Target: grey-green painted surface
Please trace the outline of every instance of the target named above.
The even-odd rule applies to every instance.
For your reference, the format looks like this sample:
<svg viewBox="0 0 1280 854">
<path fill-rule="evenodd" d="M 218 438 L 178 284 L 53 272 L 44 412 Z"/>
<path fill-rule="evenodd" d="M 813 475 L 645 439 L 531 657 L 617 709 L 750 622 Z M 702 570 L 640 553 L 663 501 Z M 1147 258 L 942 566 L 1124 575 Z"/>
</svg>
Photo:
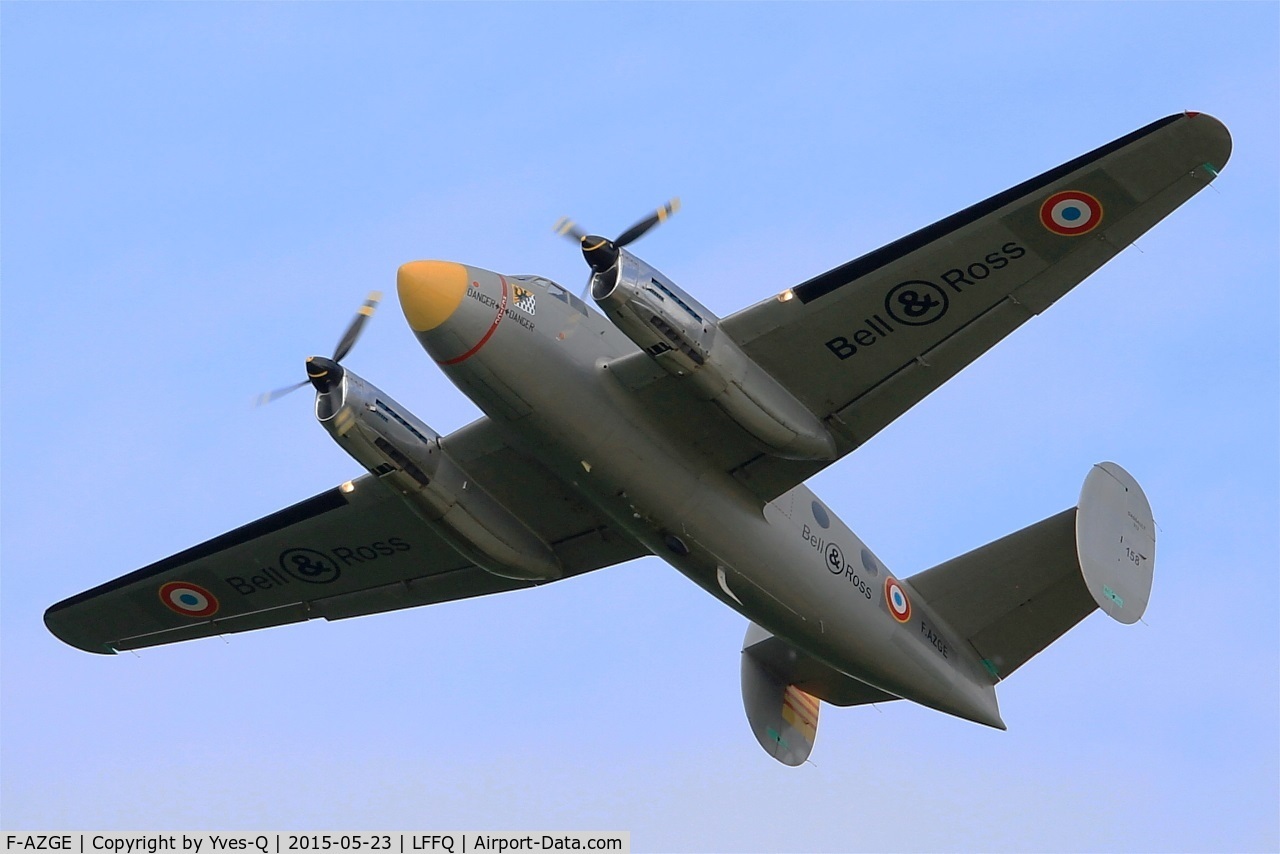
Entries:
<svg viewBox="0 0 1280 854">
<path fill-rule="evenodd" d="M 719 373 L 699 377 L 690 365 L 675 371 L 552 282 L 467 267 L 469 291 L 445 323 L 417 336 L 430 356 L 487 417 L 442 439 L 407 414 L 419 436 L 368 402 L 382 393 L 354 375 L 329 429 L 371 470 L 327 510 L 262 534 L 250 530 L 223 549 L 214 540 L 189 560 L 176 558 L 50 608 L 45 620 L 56 636 L 85 650 L 105 652 L 322 617 L 333 619 L 530 586 L 535 579 L 568 576 L 652 552 L 759 627 L 761 647 L 744 658 L 744 700 L 754 729 L 774 723 L 768 707 L 792 679 L 842 705 L 900 697 L 991 726 L 1003 727 L 993 685 L 1098 605 L 1123 622 L 1142 614 L 1150 584 L 1155 542 L 1142 539 L 1151 512 L 1135 482 L 1117 466 L 1103 464 L 1087 480 L 1079 511 L 1068 511 L 907 581 L 897 580 L 803 481 L 868 439 L 1034 314 L 1043 310 L 1209 182 L 1229 156 L 1231 138 L 1215 118 L 1177 116 L 997 197 L 887 247 L 883 262 L 847 265 L 800 297 L 771 299 L 719 321 L 708 315 L 698 333 Z M 1045 202 L 1063 191 L 1085 192 L 1101 206 L 1094 228 L 1077 236 L 1054 233 L 1044 222 Z M 1123 566 L 1122 531 L 1144 549 L 1136 573 Z M 648 265 L 622 249 L 632 286 L 642 289 Z M 778 758 L 801 763 L 812 745 L 801 744 Z M 791 652 L 806 668 L 792 671 L 778 663 Z M 420 469 L 420 495 L 404 460 Z M 1029 578 L 1038 586 L 1030 598 L 1019 585 Z M 652 322 L 633 312 L 628 328 Z M 376 454 L 378 436 L 396 448 Z M 690 328 L 673 313 L 668 328 Z M 524 542 L 532 563 L 515 559 Z M 533 296 L 512 299 L 516 284 Z"/>
</svg>

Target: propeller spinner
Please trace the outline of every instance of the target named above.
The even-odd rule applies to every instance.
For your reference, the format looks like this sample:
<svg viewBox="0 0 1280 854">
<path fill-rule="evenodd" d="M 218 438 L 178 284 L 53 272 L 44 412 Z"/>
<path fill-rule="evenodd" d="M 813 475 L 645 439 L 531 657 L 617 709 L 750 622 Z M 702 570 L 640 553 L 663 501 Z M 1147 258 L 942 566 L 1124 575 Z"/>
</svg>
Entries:
<svg viewBox="0 0 1280 854">
<path fill-rule="evenodd" d="M 256 405 L 261 406 L 274 401 L 300 388 L 310 382 L 319 393 L 326 393 L 343 380 L 343 370 L 339 362 L 352 350 L 365 324 L 373 314 L 382 297 L 381 291 L 373 291 L 368 296 L 347 328 L 335 349 L 332 357 L 311 356 L 306 359 L 307 380 L 266 393 L 257 398 Z"/>
<path fill-rule="evenodd" d="M 597 235 L 587 234 L 578 227 L 577 223 L 566 217 L 557 222 L 555 231 L 580 244 L 585 259 L 594 273 L 603 273 L 612 267 L 618 259 L 619 249 L 637 240 L 656 225 L 666 220 L 680 208 L 679 198 L 673 198 L 647 217 L 634 224 L 612 240 Z"/>
</svg>

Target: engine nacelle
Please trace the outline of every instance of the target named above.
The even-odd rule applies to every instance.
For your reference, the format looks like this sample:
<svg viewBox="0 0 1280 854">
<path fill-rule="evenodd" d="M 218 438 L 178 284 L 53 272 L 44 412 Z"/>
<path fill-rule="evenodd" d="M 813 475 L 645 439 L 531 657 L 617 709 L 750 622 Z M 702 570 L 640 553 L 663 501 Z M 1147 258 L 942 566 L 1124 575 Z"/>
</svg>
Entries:
<svg viewBox="0 0 1280 854">
<path fill-rule="evenodd" d="M 738 344 L 720 330 L 718 318 L 654 268 L 624 250 L 619 250 L 618 262 L 604 272 L 593 274 L 590 293 L 611 321 L 668 372 L 693 384 L 702 398 L 712 401 L 775 455 L 793 459 L 833 459 L 836 455 L 835 440 L 820 419 L 742 351 Z"/>
<path fill-rule="evenodd" d="M 372 473 L 388 484 L 430 527 L 469 560 L 489 572 L 502 577 L 523 580 L 552 580 L 562 577 L 563 568 L 551 548 L 508 509 L 490 495 L 449 457 L 438 434 L 377 388 L 343 368 L 341 381 L 316 397 L 316 418 L 344 449 Z"/>
</svg>

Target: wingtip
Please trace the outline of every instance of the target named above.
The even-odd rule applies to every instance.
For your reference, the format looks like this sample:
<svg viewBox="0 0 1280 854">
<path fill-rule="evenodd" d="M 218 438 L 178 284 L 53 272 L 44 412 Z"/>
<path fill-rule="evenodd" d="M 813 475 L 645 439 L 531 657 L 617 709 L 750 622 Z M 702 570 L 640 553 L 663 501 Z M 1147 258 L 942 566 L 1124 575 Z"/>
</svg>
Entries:
<svg viewBox="0 0 1280 854">
<path fill-rule="evenodd" d="M 1201 139 L 1206 147 L 1205 155 L 1206 159 L 1205 165 L 1215 178 L 1228 161 L 1233 149 L 1233 142 L 1230 132 L 1225 123 L 1211 114 L 1198 111 L 1184 110 L 1182 114 L 1189 122 L 1194 122 L 1194 133 Z"/>
<path fill-rule="evenodd" d="M 71 600 L 64 600 L 51 606 L 44 612 L 43 619 L 46 627 L 54 637 L 70 646 L 85 652 L 102 655 L 113 655 L 118 654 L 117 650 L 104 643 L 90 641 L 82 637 L 78 637 L 70 624 L 59 616 L 60 612 L 71 603 Z"/>
</svg>

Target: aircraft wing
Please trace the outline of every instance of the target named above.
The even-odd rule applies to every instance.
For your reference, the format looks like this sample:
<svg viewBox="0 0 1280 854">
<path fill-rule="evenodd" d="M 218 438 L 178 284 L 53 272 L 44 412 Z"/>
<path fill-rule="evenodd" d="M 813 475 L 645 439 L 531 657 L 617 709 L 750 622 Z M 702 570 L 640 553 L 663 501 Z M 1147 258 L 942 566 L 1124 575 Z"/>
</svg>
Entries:
<svg viewBox="0 0 1280 854">
<path fill-rule="evenodd" d="M 321 618 L 332 620 L 460 599 L 532 586 L 536 583 L 501 578 L 474 566 L 436 534 L 378 479 L 369 474 L 352 482 L 351 489 L 335 488 L 54 605 L 44 614 L 47 627 L 64 642 L 90 652 L 107 653 Z M 569 577 L 649 553 L 580 503 L 552 475 L 508 447 L 488 419 L 481 419 L 442 440 L 456 462 L 551 544 Z"/>
<path fill-rule="evenodd" d="M 1166 117 L 1060 166 L 722 320 L 721 327 L 758 364 L 829 425 L 836 437 L 840 456 L 858 447 L 1034 315 L 1045 309 L 1209 183 L 1229 158 L 1232 140 L 1221 122 L 1205 114 L 1184 113 Z M 769 456 L 727 436 L 741 434 L 713 413 L 703 419 L 705 435 L 699 435 L 685 405 L 680 427 L 765 500 L 778 496 L 830 463 L 789 461 Z M 645 388 L 656 404 L 671 403 L 667 381 Z M 649 359 L 639 352 L 627 360 Z"/>
</svg>

